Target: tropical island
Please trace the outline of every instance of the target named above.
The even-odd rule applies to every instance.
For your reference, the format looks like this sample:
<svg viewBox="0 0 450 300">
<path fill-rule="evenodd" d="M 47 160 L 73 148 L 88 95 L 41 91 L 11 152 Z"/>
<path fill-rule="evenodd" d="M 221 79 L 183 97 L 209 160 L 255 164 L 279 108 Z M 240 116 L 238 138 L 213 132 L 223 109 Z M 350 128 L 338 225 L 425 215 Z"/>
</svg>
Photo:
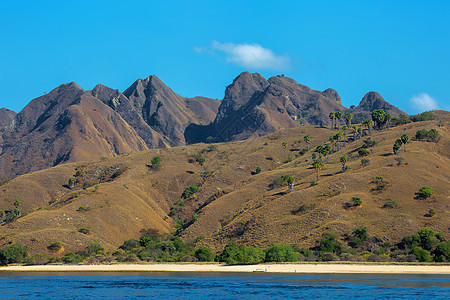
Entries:
<svg viewBox="0 0 450 300">
<path fill-rule="evenodd" d="M 99 85 L 93 91 L 84 91 L 74 83 L 61 86 L 50 93 L 34 100 L 20 114 L 2 113 L 2 180 L 0 188 L 0 264 L 49 265 L 46 270 L 66 268 L 85 270 L 96 264 L 91 270 L 177 270 L 170 263 L 180 263 L 180 270 L 210 270 L 294 272 L 321 270 L 325 272 L 355 272 L 354 264 L 363 264 L 362 272 L 389 271 L 391 264 L 400 264 L 396 272 L 423 272 L 449 273 L 450 245 L 448 233 L 449 113 L 445 111 L 425 112 L 411 117 L 385 101 L 375 91 L 366 94 L 358 107 L 344 108 L 335 90 L 315 91 L 283 76 L 275 76 L 266 81 L 261 75 L 244 72 L 227 87 L 224 100 L 181 98 L 154 76 L 136 82 L 123 93 Z M 23 270 L 15 265 L 0 270 Z M 211 262 L 226 264 L 199 264 Z"/>
</svg>

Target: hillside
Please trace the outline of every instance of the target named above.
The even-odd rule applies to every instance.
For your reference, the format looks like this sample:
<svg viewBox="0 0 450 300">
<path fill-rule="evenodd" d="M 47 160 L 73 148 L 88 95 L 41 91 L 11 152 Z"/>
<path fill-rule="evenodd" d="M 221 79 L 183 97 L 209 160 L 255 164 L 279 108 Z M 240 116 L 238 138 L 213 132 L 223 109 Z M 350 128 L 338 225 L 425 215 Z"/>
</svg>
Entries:
<svg viewBox="0 0 450 300">
<path fill-rule="evenodd" d="M 174 232 L 177 220 L 189 220 L 195 212 L 199 217 L 180 234 L 186 243 L 200 240 L 196 245 L 207 245 L 216 251 L 221 250 L 230 241 L 264 247 L 278 243 L 311 246 L 322 232 L 333 232 L 343 239 L 354 227 L 367 226 L 371 235 L 394 242 L 425 227 L 440 231 L 448 238 L 450 203 L 448 189 L 450 177 L 450 136 L 448 130 L 450 116 L 449 112 L 436 112 L 437 117 L 446 124 L 439 128 L 437 120 L 404 124 L 382 131 L 373 131 L 371 135 L 352 141 L 354 134 L 347 134 L 347 143 L 340 151 L 329 155 L 329 160 L 320 171 L 318 185 L 310 186 L 317 173 L 311 167 L 311 156 L 316 146 L 328 142 L 330 135 L 337 132 L 330 129 L 308 125 L 295 127 L 245 141 L 221 143 L 211 145 L 199 144 L 121 154 L 102 161 L 69 163 L 20 176 L 0 187 L 0 210 L 12 210 L 14 201 L 20 201 L 19 209 L 26 214 L 12 223 L 1 226 L 0 248 L 12 243 L 21 243 L 29 246 L 32 252 L 45 252 L 48 245 L 56 240 L 63 241 L 64 249 L 60 254 L 83 249 L 88 240 L 98 239 L 107 250 L 114 250 L 125 240 L 138 237 L 149 229 L 164 234 Z M 441 136 L 439 142 L 412 141 L 399 155 L 392 155 L 392 144 L 404 133 L 413 138 L 417 130 L 437 128 Z M 373 153 L 366 157 L 371 163 L 362 167 L 357 151 L 368 138 L 379 142 L 370 149 Z M 268 186 L 283 175 L 295 177 L 294 191 L 289 193 L 287 183 L 272 189 Z M 431 186 L 436 193 L 428 200 L 415 199 L 415 193 L 423 186 Z M 200 190 L 183 201 L 184 207 L 178 202 L 187 186 L 201 184 Z M 302 138 L 307 134 L 312 137 L 310 150 L 294 158 L 306 145 Z M 345 203 L 350 202 L 352 197 L 360 197 L 363 204 L 359 207 L 345 208 Z M 206 158 L 204 179 L 200 176 L 201 166 L 195 161 L 202 155 Z M 346 155 L 350 169 L 343 173 L 339 157 Z M 161 168 L 151 168 L 151 161 L 154 156 L 161 156 Z M 387 185 L 378 191 L 374 182 L 380 175 Z M 391 209 L 382 207 L 390 199 L 397 200 L 398 206 Z M 68 189 L 67 182 L 72 177 L 79 179 L 73 190 Z M 437 213 L 432 217 L 426 216 L 431 207 Z M 255 174 L 256 166 L 261 166 L 263 173 Z M 397 157 L 403 158 L 402 164 L 397 166 Z M 287 149 L 283 150 L 282 141 L 287 141 Z"/>
</svg>

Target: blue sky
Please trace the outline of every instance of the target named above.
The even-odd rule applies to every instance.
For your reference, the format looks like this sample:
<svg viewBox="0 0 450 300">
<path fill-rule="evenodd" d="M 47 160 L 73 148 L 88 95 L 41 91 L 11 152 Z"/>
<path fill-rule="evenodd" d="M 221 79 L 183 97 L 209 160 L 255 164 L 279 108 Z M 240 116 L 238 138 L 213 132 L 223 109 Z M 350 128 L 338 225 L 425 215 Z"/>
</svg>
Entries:
<svg viewBox="0 0 450 300">
<path fill-rule="evenodd" d="M 258 72 L 267 78 L 282 73 L 314 89 L 321 90 L 331 87 L 339 92 L 345 106 L 357 105 L 367 91 L 377 91 L 388 101 L 409 113 L 414 113 L 432 108 L 450 109 L 450 97 L 447 91 L 450 81 L 450 1 L 259 1 L 3 1 L 0 10 L 0 106 L 19 111 L 32 99 L 42 95 L 63 83 L 74 81 L 87 91 L 99 83 L 123 91 L 137 79 L 154 74 L 180 95 L 190 97 L 198 95 L 221 99 L 225 88 L 242 71 Z"/>
</svg>

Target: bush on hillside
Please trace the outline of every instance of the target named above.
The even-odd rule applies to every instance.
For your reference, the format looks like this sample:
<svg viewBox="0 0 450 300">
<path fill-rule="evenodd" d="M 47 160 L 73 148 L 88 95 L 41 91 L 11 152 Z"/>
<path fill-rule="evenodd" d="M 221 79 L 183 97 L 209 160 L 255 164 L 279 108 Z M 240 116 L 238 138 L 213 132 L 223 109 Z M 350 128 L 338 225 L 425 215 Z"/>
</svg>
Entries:
<svg viewBox="0 0 450 300">
<path fill-rule="evenodd" d="M 434 194 L 434 190 L 430 187 L 424 186 L 423 187 L 419 189 L 418 196 L 418 197 L 422 199 L 426 199 L 430 197 Z"/>
</svg>

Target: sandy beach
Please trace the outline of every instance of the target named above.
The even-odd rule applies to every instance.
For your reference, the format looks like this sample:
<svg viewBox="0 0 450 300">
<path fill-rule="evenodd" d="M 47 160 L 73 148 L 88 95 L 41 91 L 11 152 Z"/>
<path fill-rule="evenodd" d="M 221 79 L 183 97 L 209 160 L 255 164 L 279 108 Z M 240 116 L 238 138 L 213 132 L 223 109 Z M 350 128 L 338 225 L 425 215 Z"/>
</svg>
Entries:
<svg viewBox="0 0 450 300">
<path fill-rule="evenodd" d="M 94 272 L 242 272 L 246 273 L 251 272 L 284 273 L 323 273 L 336 274 L 340 273 L 379 274 L 450 274 L 450 265 L 381 265 L 359 264 L 316 264 L 312 263 L 306 264 L 270 264 L 248 265 L 202 264 L 163 264 L 122 264 L 100 265 L 66 265 L 12 266 L 4 267 L 0 268 L 0 272 Z"/>
</svg>

